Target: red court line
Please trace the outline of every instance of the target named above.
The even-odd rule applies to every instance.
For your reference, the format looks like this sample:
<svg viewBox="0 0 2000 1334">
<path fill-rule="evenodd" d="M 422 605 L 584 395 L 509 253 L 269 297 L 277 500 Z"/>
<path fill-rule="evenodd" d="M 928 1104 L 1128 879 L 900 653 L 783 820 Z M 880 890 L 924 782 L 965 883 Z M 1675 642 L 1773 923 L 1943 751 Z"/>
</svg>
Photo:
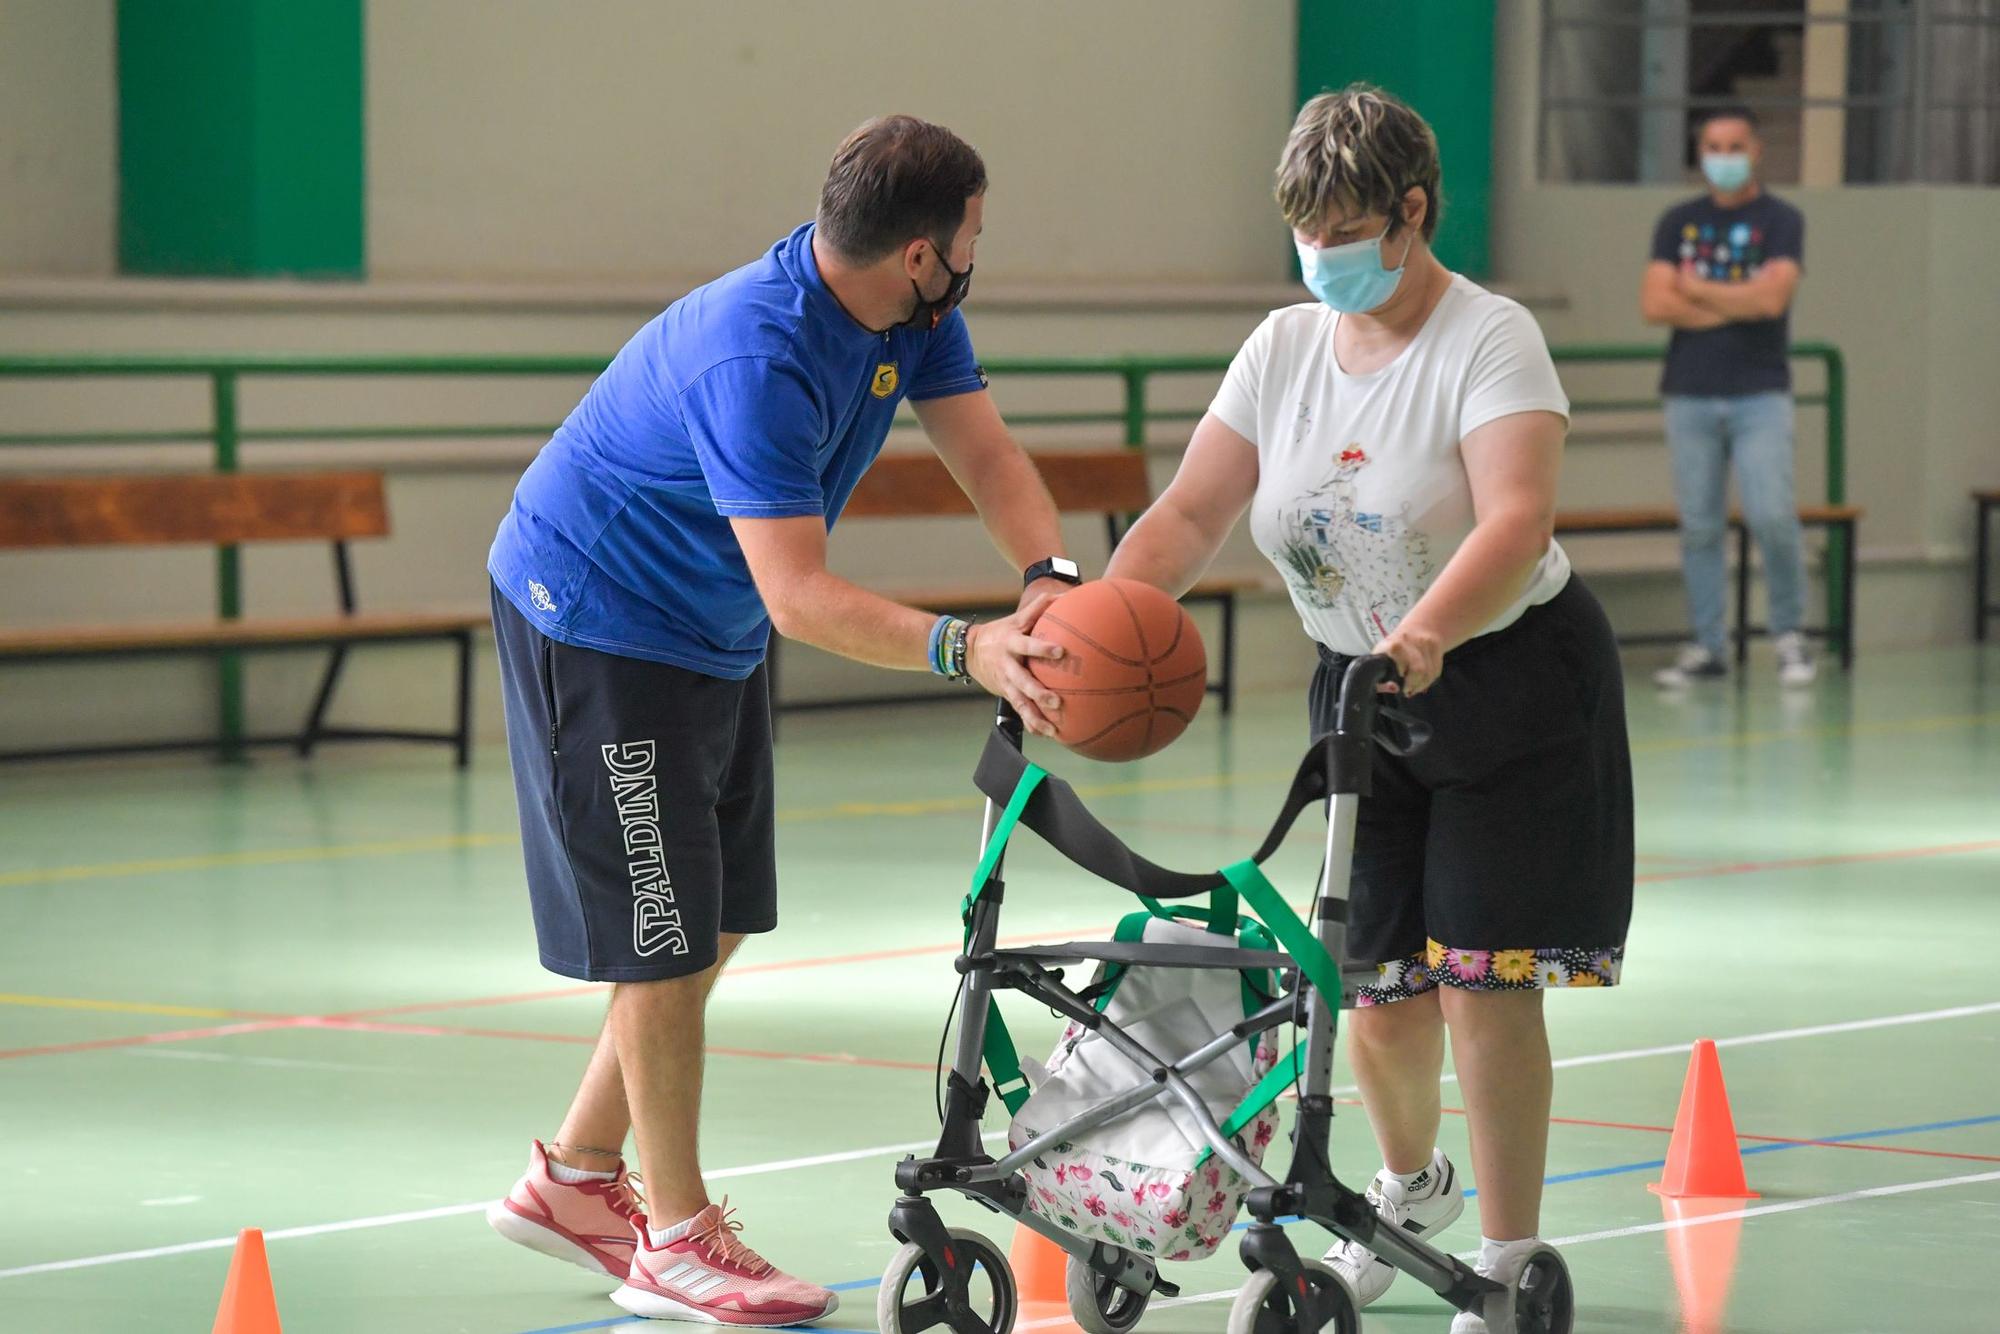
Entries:
<svg viewBox="0 0 2000 1334">
<path fill-rule="evenodd" d="M 353 1010 L 325 1016 L 331 1020 L 368 1020 L 398 1014 L 425 1014 L 431 1010 L 471 1010 L 480 1006 L 507 1006 L 540 1000 L 561 1000 L 570 996 L 583 996 L 604 990 L 605 982 L 591 982 L 585 986 L 561 986 L 545 992 L 515 992 L 509 996 L 469 996 L 463 1000 L 417 1000 L 403 1006 L 383 1006 L 374 1010 Z M 733 964 L 722 976 L 740 978 L 759 972 L 797 972 L 803 968 L 836 968 L 850 964 L 879 964 L 895 958 L 921 958 L 927 954 L 958 954 L 963 944 L 922 944 L 898 950 L 867 950 L 861 954 L 824 954 L 807 958 L 779 958 L 763 964 Z M 1003 936 L 996 943 L 1004 948 L 1018 944 L 1036 944 L 1057 938 L 1049 932 L 1029 932 L 1023 936 Z"/>
<path fill-rule="evenodd" d="M 170 1042 L 303 1024 L 326 1026 L 399 1014 L 491 1006 L 569 997 L 601 990 L 601 983 L 508 995 L 421 1002 L 321 1016 L 304 1016 L 175 1033 L 161 1033 L 0 1051 L 0 1059 Z M 1960 843 L 1816 857 L 1727 864 L 1653 872 L 1635 878 L 1640 883 L 1951 855 L 2000 850 L 2000 838 Z M 729 971 L 732 975 L 797 970 L 955 953 L 961 946 L 950 944 L 742 965 Z M 1049 932 L 1002 938 L 1003 946 L 1049 940 Z"/>
<path fill-rule="evenodd" d="M 1637 883 L 1797 869 L 1900 860 L 2000 850 L 2000 838 L 1962 843 L 1768 861 L 1731 863 L 1679 870 L 1651 872 L 1634 878 Z"/>
<path fill-rule="evenodd" d="M 1685 868 L 1655 871 L 1635 876 L 1635 884 L 1781 870 L 1899 860 L 2000 850 L 2000 838 L 1961 843 L 1770 861 L 1691 865 Z M 775 961 L 735 966 L 728 970 L 728 976 L 799 970 L 954 953 L 961 947 L 953 944 Z M 479 1007 L 570 997 L 601 989 L 597 984 L 500 996 L 426 1002 L 349 1012 L 333 1018 L 373 1018 L 396 1014 Z M 1048 940 L 1048 932 L 1002 938 L 1002 946 Z M 1660 856 L 1648 860 L 1670 860 Z"/>
<path fill-rule="evenodd" d="M 130 1047 L 292 1028 L 320 1029 L 414 1036 L 468 1037 L 595 1046 L 596 1037 L 573 1034 L 364 1021 L 334 1016 L 302 1016 L 290 1018 L 0 1051 L 0 1059 Z M 845 1053 L 784 1052 L 713 1045 L 705 1050 L 712 1056 L 918 1071 L 935 1073 L 935 1063 L 860 1057 Z M 1868 1143 L 1758 1135 L 1738 1132 L 1739 1140 L 1979 1162 L 2000 1162 L 2000 1155 L 1975 1154 Z M 1550 1117 L 1550 1124 L 1671 1135 L 1673 1127 L 1582 1118 Z M 1465 1109 L 1447 1106 L 1440 1109 L 1448 1115 L 1467 1116 Z M 1359 1099 L 1335 1098 L 1342 1105 L 1361 1106 Z"/>
<path fill-rule="evenodd" d="M 346 1021 L 436 1010 L 486 1007 L 572 997 L 605 990 L 608 984 L 594 983 L 558 988 L 493 996 L 440 1001 L 434 1000 L 330 1014 L 327 1019 Z"/>
<path fill-rule="evenodd" d="M 564 1033 L 343 1020 L 330 1017 L 322 1021 L 310 1021 L 301 1026 L 379 1033 L 446 1037 L 472 1037 L 505 1040 L 533 1041 L 595 1046 L 598 1037 Z M 935 1064 L 856 1056 L 845 1053 L 783 1052 L 724 1046 L 710 1046 L 705 1049 L 708 1055 L 780 1061 L 791 1061 L 934 1072 Z"/>
<path fill-rule="evenodd" d="M 226 1036 L 293 1026 L 296 1021 L 289 1019 L 255 1021 L 197 1029 L 163 1031 L 155 1033 L 4 1050 L 0 1050 L 0 1059 L 112 1049 Z"/>
<path fill-rule="evenodd" d="M 936 1073 L 934 1062 L 913 1062 L 859 1057 L 844 1053 L 790 1053 L 726 1047 L 708 1047 L 708 1054 L 758 1059 L 845 1065 Z"/>
<path fill-rule="evenodd" d="M 1737 1139 L 1750 1142 L 1806 1146 L 1980 1162 L 2000 1162 L 2000 1155 L 1974 1154 L 1849 1141 L 1779 1137 L 1738 1132 Z M 1562 1117 L 1550 1117 L 1551 1124 L 1592 1128 L 1604 1128 L 1671 1135 L 1673 1127 Z M 1467 1115 L 1463 1109 L 1444 1107 L 1446 1114 L 1462 1116 Z"/>
</svg>

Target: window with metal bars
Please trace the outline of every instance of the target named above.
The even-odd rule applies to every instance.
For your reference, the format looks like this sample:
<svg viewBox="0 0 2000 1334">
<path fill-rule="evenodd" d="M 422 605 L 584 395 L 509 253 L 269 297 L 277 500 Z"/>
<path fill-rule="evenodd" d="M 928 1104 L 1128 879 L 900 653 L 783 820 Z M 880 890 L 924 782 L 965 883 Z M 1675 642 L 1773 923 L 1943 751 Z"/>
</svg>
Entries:
<svg viewBox="0 0 2000 1334">
<path fill-rule="evenodd" d="M 1541 0 L 1539 157 L 1543 179 L 1561 182 L 1674 183 L 1692 179 L 1692 129 L 1706 111 L 1742 104 L 1757 112 L 1765 147 L 1764 177 L 1773 183 L 1817 186 L 1898 182 L 2000 184 L 2000 0 Z"/>
</svg>

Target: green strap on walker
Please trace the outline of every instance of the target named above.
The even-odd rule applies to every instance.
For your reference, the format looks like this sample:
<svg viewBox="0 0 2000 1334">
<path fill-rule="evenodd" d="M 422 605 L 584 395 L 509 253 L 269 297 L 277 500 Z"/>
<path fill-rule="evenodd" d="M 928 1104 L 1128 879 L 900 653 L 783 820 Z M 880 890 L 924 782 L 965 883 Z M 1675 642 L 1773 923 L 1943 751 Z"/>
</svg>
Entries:
<svg viewBox="0 0 2000 1334">
<path fill-rule="evenodd" d="M 1335 1008 L 1341 1004 L 1342 984 L 1338 966 L 1308 927 L 1291 908 L 1253 860 L 1245 860 L 1222 868 L 1221 873 L 1299 966 L 1306 977 Z"/>
<path fill-rule="evenodd" d="M 1141 896 L 1148 912 L 1161 917 L 1184 916 L 1205 920 L 1219 931 L 1224 923 L 1234 935 L 1239 895 L 1317 989 L 1337 1007 L 1342 991 L 1338 966 L 1253 860 L 1245 860 L 1222 869 L 1228 887 L 1215 890 L 1208 909 L 1168 909 L 1158 901 Z M 1028 764 L 994 826 L 962 906 L 966 944 L 970 944 L 972 910 L 990 880 L 1027 805 L 1047 773 L 1037 765 Z M 1017 1112 L 1032 1092 L 1021 1072 L 1019 1055 L 997 1006 L 989 1000 L 983 1038 L 983 1057 L 998 1096 L 1011 1114 Z M 1303 1047 L 1297 1047 L 1264 1076 L 1222 1126 L 1225 1137 L 1234 1137 L 1297 1080 L 1303 1059 Z M 1197 1166 L 1211 1155 L 1205 1151 Z"/>
<path fill-rule="evenodd" d="M 1247 859 L 1222 869 L 1222 874 L 1296 962 L 1307 979 L 1332 1006 L 1338 1007 L 1343 993 L 1338 965 L 1254 862 Z M 1304 1044 L 1300 1043 L 1268 1072 L 1221 1125 L 1223 1137 L 1233 1139 L 1300 1077 L 1304 1058 Z M 1205 1164 L 1214 1151 L 1208 1148 L 1197 1160 L 1196 1167 Z"/>
<path fill-rule="evenodd" d="M 1008 803 L 996 821 L 962 907 L 966 945 L 971 944 L 973 908 L 991 878 L 1027 804 L 1047 772 L 1038 766 L 1028 763 Z M 1025 1103 L 1031 1091 L 1021 1071 L 1019 1055 L 996 1004 L 989 995 L 984 1034 L 984 1061 L 993 1079 L 995 1091 L 1011 1115 Z"/>
</svg>

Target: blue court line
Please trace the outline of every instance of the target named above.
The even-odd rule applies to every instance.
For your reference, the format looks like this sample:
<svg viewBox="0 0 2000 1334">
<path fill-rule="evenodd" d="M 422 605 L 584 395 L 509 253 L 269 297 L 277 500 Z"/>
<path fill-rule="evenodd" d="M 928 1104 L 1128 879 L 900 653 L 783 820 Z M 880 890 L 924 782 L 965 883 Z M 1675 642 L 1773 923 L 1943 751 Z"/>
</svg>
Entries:
<svg viewBox="0 0 2000 1334">
<path fill-rule="evenodd" d="M 1879 1139 L 2000 1123 L 2000 1113 L 1966 1118 L 1820 1137 L 1819 1142 L 1807 1141 L 1752 1145 L 1739 1150 L 1743 1156 L 1836 1145 L 1840 1143 Z M 1583 1171 L 1547 1176 L 1544 1186 L 1664 1169 L 1665 1159 L 1650 1159 Z M 639 1319 L 628 1314 L 616 1318 L 526 1331 L 522 1334 L 575 1334 L 624 1324 Z M 879 1288 L 882 1276 L 830 1285 L 829 1291 L 840 1292 Z M 1231 1232 L 1243 1231 L 1252 1224 L 1246 1222 L 1233 1225 Z M 1467 1199 L 1476 1198 L 1477 1189 L 1468 1189 L 1463 1193 Z M 806 1329 L 812 1327 L 774 1327 L 785 1329 Z M 1282 1222 L 1303 1221 L 1293 1217 Z"/>
<path fill-rule="evenodd" d="M 1818 1140 L 1801 1140 L 1796 1144 L 1753 1144 L 1741 1151 L 1744 1159 L 1753 1154 L 1779 1154 L 1790 1148 L 1825 1148 L 1834 1144 L 1851 1144 L 1857 1140 L 1887 1140 L 1899 1134 L 1923 1134 L 1928 1130 L 1961 1130 L 1967 1126 L 1989 1126 L 2000 1121 L 2000 1113 L 1993 1116 L 1967 1116 L 1961 1120 L 1935 1120 L 1919 1126 L 1891 1126 L 1886 1130 L 1859 1130 L 1853 1134 L 1827 1134 Z M 1599 1176 L 1623 1176 L 1629 1172 L 1651 1172 L 1666 1165 L 1666 1158 L 1649 1158 L 1644 1162 L 1622 1162 L 1613 1168 L 1593 1168 L 1587 1172 L 1570 1172 L 1541 1179 L 1544 1186 L 1559 1186 L 1564 1182 L 1587 1182 Z M 1468 1200 L 1478 1195 L 1478 1190 L 1465 1190 Z"/>
</svg>

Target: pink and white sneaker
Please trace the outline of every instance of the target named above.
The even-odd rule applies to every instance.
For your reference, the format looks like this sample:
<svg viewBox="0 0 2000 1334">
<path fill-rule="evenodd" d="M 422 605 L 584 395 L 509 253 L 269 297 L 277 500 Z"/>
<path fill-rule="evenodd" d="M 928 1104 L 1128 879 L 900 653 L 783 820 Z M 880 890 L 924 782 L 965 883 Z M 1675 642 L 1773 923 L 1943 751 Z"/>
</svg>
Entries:
<svg viewBox="0 0 2000 1334">
<path fill-rule="evenodd" d="M 679 1239 L 654 1248 L 643 1216 L 634 1219 L 637 1244 L 628 1276 L 611 1300 L 636 1316 L 742 1326 L 782 1326 L 809 1322 L 826 1316 L 838 1308 L 837 1294 L 780 1272 L 738 1239 L 742 1224 L 734 1220 L 725 1199 L 721 1205 L 711 1205 L 695 1216 Z"/>
<path fill-rule="evenodd" d="M 635 1247 L 632 1223 L 643 1218 L 639 1182 L 621 1166 L 616 1179 L 567 1184 L 552 1178 L 544 1144 L 534 1141 L 528 1169 L 505 1198 L 487 1207 L 487 1221 L 501 1236 L 535 1251 L 623 1281 L 630 1271 Z"/>
</svg>

